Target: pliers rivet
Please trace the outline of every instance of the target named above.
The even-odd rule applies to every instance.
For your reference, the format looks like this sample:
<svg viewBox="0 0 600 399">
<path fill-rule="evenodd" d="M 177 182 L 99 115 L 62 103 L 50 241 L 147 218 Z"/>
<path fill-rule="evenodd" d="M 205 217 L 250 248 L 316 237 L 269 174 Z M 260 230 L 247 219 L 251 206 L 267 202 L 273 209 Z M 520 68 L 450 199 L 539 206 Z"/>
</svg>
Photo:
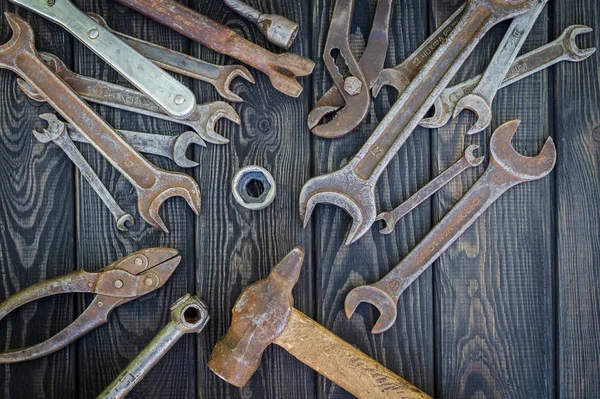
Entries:
<svg viewBox="0 0 600 399">
<path fill-rule="evenodd" d="M 118 289 L 122 288 L 124 284 L 122 280 L 116 280 L 114 284 L 117 289 Z"/>
</svg>

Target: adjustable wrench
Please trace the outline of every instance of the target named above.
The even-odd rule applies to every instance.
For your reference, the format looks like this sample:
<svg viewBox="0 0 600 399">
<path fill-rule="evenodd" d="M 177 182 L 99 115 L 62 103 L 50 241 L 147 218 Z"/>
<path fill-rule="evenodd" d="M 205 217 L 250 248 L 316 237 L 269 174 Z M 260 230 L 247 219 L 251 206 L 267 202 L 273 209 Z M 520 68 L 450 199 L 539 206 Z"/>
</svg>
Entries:
<svg viewBox="0 0 600 399">
<path fill-rule="evenodd" d="M 503 80 L 500 88 L 506 87 L 522 79 L 562 61 L 579 62 L 586 59 L 596 52 L 596 48 L 580 49 L 576 43 L 576 36 L 594 31 L 590 28 L 582 25 L 572 25 L 563 32 L 560 37 L 553 41 L 516 59 Z M 453 87 L 446 88 L 434 104 L 435 111 L 433 116 L 422 120 L 420 125 L 427 128 L 439 128 L 447 124 L 452 117 L 457 103 L 464 97 L 473 91 L 480 81 L 483 75 L 479 75 Z"/>
<path fill-rule="evenodd" d="M 208 83 L 214 86 L 219 94 L 228 101 L 237 102 L 243 101 L 239 96 L 231 91 L 230 86 L 231 82 L 237 77 L 241 77 L 254 84 L 255 80 L 246 67 L 237 65 L 215 65 L 194 57 L 136 38 L 129 36 L 111 29 L 100 15 L 92 13 L 88 13 L 88 15 L 135 50 L 163 69 L 170 71 Z"/>
<path fill-rule="evenodd" d="M 359 152 L 348 164 L 338 171 L 311 179 L 305 184 L 300 195 L 300 214 L 306 226 L 317 203 L 329 203 L 339 206 L 348 212 L 354 220 L 346 241 L 348 246 L 367 232 L 376 219 L 375 188 L 379 177 L 388 164 L 411 134 L 444 88 L 450 81 L 486 32 L 500 21 L 519 15 L 531 8 L 531 0 L 508 1 L 504 0 L 468 0 L 463 16 L 456 27 L 413 80 Z"/>
<path fill-rule="evenodd" d="M 143 219 L 153 227 L 169 232 L 159 214 L 161 205 L 169 198 L 177 196 L 183 197 L 195 213 L 199 214 L 201 198 L 199 186 L 190 176 L 180 173 L 169 172 L 155 167 L 130 146 L 126 141 L 63 81 L 55 74 L 39 56 L 35 50 L 33 30 L 27 22 L 16 14 L 6 13 L 6 17 L 13 32 L 12 38 L 5 44 L 0 47 L 0 68 L 8 69 L 18 74 L 42 95 L 46 101 L 72 125 L 84 135 L 102 156 L 108 160 L 136 189 L 138 196 L 138 210 Z"/>
<path fill-rule="evenodd" d="M 68 0 L 9 0 L 12 2 L 38 14 L 63 27 L 141 91 L 147 95 L 167 113 L 171 116 L 181 118 L 188 115 L 194 111 L 196 104 L 195 96 L 189 89 L 123 42 L 76 7 Z"/>
<path fill-rule="evenodd" d="M 214 127 L 219 118 L 225 118 L 237 124 L 241 123 L 239 117 L 231 106 L 224 102 L 216 102 L 197 105 L 192 113 L 183 119 L 171 117 L 147 96 L 136 90 L 77 74 L 69 70 L 59 58 L 49 53 L 40 53 L 41 58 L 46 61 L 53 71 L 75 91 L 79 96 L 88 101 L 177 123 L 187 125 L 193 128 L 202 139 L 214 144 L 227 144 L 229 140 L 215 132 Z M 21 80 L 18 82 L 21 89 L 31 98 L 37 101 L 44 101 L 35 90 Z"/>
<path fill-rule="evenodd" d="M 117 0 L 118 2 L 135 10 L 183 35 L 208 47 L 215 51 L 235 58 L 261 71 L 267 75 L 275 89 L 289 96 L 298 97 L 302 91 L 301 85 L 296 81 L 295 77 L 308 75 L 312 73 L 315 63 L 311 60 L 292 53 L 275 54 L 243 38 L 227 27 L 173 0 Z"/>
<path fill-rule="evenodd" d="M 41 131 L 33 131 L 34 136 L 42 143 L 46 143 L 53 142 L 60 147 L 75 165 L 112 214 L 115 220 L 118 229 L 122 231 L 128 231 L 125 222 L 134 223 L 133 217 L 121 208 L 84 157 L 80 152 L 66 132 L 64 123 L 57 120 L 55 114 L 49 114 L 42 114 L 38 117 L 48 122 L 49 126 Z"/>
<path fill-rule="evenodd" d="M 324 60 L 335 85 L 331 87 L 317 103 L 308 116 L 308 125 L 314 134 L 321 137 L 330 138 L 342 137 L 356 128 L 364 119 L 368 112 L 371 100 L 369 91 L 374 81 L 382 70 L 387 52 L 390 21 L 393 4 L 393 0 L 378 0 L 372 27 L 366 48 L 358 64 L 350 51 L 349 34 L 354 3 L 337 0 L 335 7 L 324 53 Z M 344 78 L 337 67 L 331 54 L 332 50 L 339 50 L 350 70 L 351 76 Z M 325 115 L 338 110 L 343 107 L 330 122 L 324 125 L 317 126 Z M 352 87 L 352 78 L 356 85 L 360 85 L 359 93 L 353 95 L 346 90 L 346 82 Z"/>
<path fill-rule="evenodd" d="M 383 212 L 377 216 L 376 221 L 382 220 L 386 223 L 386 227 L 379 232 L 382 234 L 390 234 L 394 229 L 397 222 L 438 191 L 456 177 L 466 170 L 478 166 L 484 161 L 485 157 L 475 158 L 474 151 L 478 149 L 479 145 L 471 145 L 466 149 L 462 158 L 449 168 L 444 171 L 420 190 L 399 206 L 390 212 Z"/>
<path fill-rule="evenodd" d="M 380 312 L 380 317 L 371 332 L 377 334 L 386 331 L 394 324 L 397 316 L 397 301 L 402 292 L 455 242 L 486 210 L 493 203 L 509 189 L 521 183 L 538 180 L 549 174 L 554 168 L 556 161 L 556 149 L 552 138 L 548 139 L 537 157 L 525 157 L 515 151 L 510 142 L 519 125 L 519 121 L 511 121 L 498 128 L 492 136 L 490 144 L 491 161 L 485 173 L 452 209 L 410 253 L 391 272 L 374 284 L 358 287 L 349 292 L 345 300 L 345 313 L 349 319 L 360 303 L 366 302 L 376 306 Z"/>
</svg>

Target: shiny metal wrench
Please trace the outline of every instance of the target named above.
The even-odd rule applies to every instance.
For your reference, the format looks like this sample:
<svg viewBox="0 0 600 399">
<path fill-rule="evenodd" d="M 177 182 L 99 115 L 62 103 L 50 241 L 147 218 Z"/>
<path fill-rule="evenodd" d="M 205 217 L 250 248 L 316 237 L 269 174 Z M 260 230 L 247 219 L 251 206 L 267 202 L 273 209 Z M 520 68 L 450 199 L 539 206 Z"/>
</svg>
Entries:
<svg viewBox="0 0 600 399">
<path fill-rule="evenodd" d="M 487 31 L 501 21 L 521 14 L 529 9 L 533 0 L 508 1 L 504 0 L 469 0 L 462 18 L 453 31 L 412 81 L 357 155 L 342 169 L 310 180 L 305 184 L 300 195 L 300 213 L 306 227 L 316 205 L 320 203 L 329 203 L 341 207 L 354 219 L 346 241 L 348 246 L 367 232 L 376 219 L 375 186 L 382 172 L 414 130 L 441 92 L 447 85 Z"/>
<path fill-rule="evenodd" d="M 595 53 L 596 48 L 580 49 L 577 45 L 575 40 L 578 35 L 591 32 L 594 30 L 584 25 L 572 25 L 563 32 L 560 37 L 553 41 L 516 59 L 503 80 L 500 88 L 504 88 L 548 67 L 563 61 L 578 62 L 583 61 Z M 473 91 L 483 76 L 479 75 L 453 87 L 446 88 L 434 104 L 434 115 L 421 121 L 420 125 L 427 128 L 439 128 L 447 124 L 453 116 L 456 105 L 461 99 Z"/>
<path fill-rule="evenodd" d="M 65 128 L 65 124 L 59 121 L 53 113 L 39 115 L 40 119 L 45 120 L 48 124 L 48 128 L 45 128 L 41 131 L 34 130 L 32 134 L 42 143 L 54 142 L 57 146 L 61 148 L 78 169 L 109 210 L 114 218 L 118 229 L 122 231 L 128 231 L 125 224 L 128 222 L 132 224 L 135 223 L 133 217 L 121 208 L 84 157 L 75 145 L 67 133 Z"/>
<path fill-rule="evenodd" d="M 380 232 L 382 234 L 390 234 L 394 229 L 397 222 L 434 194 L 467 169 L 475 167 L 479 165 L 484 161 L 485 157 L 475 157 L 474 152 L 480 147 L 477 145 L 471 145 L 466 149 L 462 158 L 435 178 L 407 200 L 391 212 L 385 212 L 381 213 L 377 216 L 376 221 L 383 220 L 386 225 Z"/>
<path fill-rule="evenodd" d="M 552 171 L 556 162 L 556 149 L 552 139 L 548 138 L 539 155 L 535 157 L 526 157 L 515 151 L 510 142 L 519 125 L 519 121 L 511 121 L 498 128 L 491 137 L 490 146 L 491 161 L 485 173 L 451 210 L 411 252 L 390 272 L 383 278 L 374 284 L 358 287 L 349 292 L 345 300 L 345 312 L 348 318 L 352 316 L 359 304 L 365 302 L 374 305 L 380 311 L 380 316 L 372 331 L 376 334 L 384 332 L 394 324 L 397 316 L 397 301 L 404 290 L 413 282 L 436 260 L 500 197 L 511 188 L 519 184 L 541 179 Z"/>
</svg>

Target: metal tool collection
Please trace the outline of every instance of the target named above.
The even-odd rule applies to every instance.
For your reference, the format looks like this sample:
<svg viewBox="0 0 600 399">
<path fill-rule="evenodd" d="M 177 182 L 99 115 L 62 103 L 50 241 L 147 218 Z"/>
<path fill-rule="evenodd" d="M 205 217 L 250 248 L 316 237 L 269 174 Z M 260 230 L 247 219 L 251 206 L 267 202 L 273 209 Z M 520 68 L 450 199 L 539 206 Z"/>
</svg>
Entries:
<svg viewBox="0 0 600 399">
<path fill-rule="evenodd" d="M 358 59 L 351 50 L 350 37 L 354 0 L 336 0 L 322 58 L 334 84 L 319 100 L 308 116 L 308 125 L 316 136 L 332 139 L 348 135 L 364 121 L 373 99 L 385 85 L 396 88 L 400 97 L 357 154 L 342 169 L 308 180 L 300 194 L 300 213 L 306 227 L 317 204 L 328 203 L 345 209 L 353 220 L 345 245 L 358 241 L 379 219 L 386 224 L 381 233 L 390 234 L 398 221 L 467 169 L 483 164 L 484 158 L 475 156 L 478 146 L 467 147 L 462 158 L 393 211 L 378 213 L 374 189 L 382 172 L 417 127 L 440 127 L 467 108 L 479 117 L 467 134 L 478 133 L 491 125 L 493 101 L 499 89 L 561 61 L 579 62 L 591 56 L 596 49 L 579 49 L 574 38 L 592 29 L 578 24 L 567 28 L 557 40 L 517 58 L 528 35 L 548 0 L 468 0 L 403 63 L 384 70 L 393 0 L 378 0 L 365 53 Z M 230 141 L 215 131 L 215 123 L 222 117 L 239 124 L 240 118 L 230 105 L 221 101 L 198 105 L 192 92 L 163 70 L 170 71 L 211 84 L 223 98 L 236 103 L 243 100 L 228 87 L 237 76 L 254 83 L 251 73 L 243 66 L 220 66 L 114 31 L 100 15 L 82 13 L 68 0 L 10 0 L 64 27 L 135 86 L 137 90 L 73 73 L 56 55 L 36 52 L 32 27 L 17 14 L 4 14 L 14 34 L 8 43 L 0 46 L 0 66 L 19 74 L 18 85 L 30 99 L 49 103 L 66 122 L 49 112 L 39 116 L 45 127 L 32 133 L 40 142 L 57 144 L 73 162 L 110 211 L 118 229 L 125 230 L 134 217 L 121 209 L 74 143 L 89 143 L 133 185 L 138 195 L 138 213 L 150 226 L 169 232 L 158 211 L 168 198 L 182 196 L 196 214 L 200 213 L 200 187 L 189 175 L 158 169 L 140 153 L 165 156 L 184 169 L 199 165 L 185 154 L 189 145 L 226 144 Z M 259 367 L 263 352 L 272 342 L 359 398 L 389 397 L 424 398 L 428 395 L 293 308 L 292 289 L 298 280 L 305 252 L 299 246 L 287 255 L 266 278 L 246 288 L 234 306 L 231 327 L 213 350 L 208 367 L 226 382 L 243 387 Z M 510 145 L 520 122 L 508 121 L 490 136 L 490 164 L 481 178 L 398 266 L 379 281 L 352 289 L 345 299 L 345 312 L 349 319 L 362 301 L 376 306 L 382 314 L 371 332 L 382 333 L 395 324 L 398 297 L 506 191 L 519 184 L 544 178 L 556 164 L 556 149 L 550 137 L 537 157 L 524 157 Z M 181 262 L 176 249 L 153 248 L 136 252 L 96 272 L 79 271 L 26 288 L 0 304 L 0 319 L 26 303 L 55 294 L 85 292 L 97 295 L 88 308 L 67 328 L 41 344 L 0 354 L 0 363 L 20 362 L 52 354 L 108 321 L 112 309 L 162 287 Z M 276 90 L 296 98 L 303 90 L 295 77 L 309 75 L 315 62 L 291 53 L 275 54 L 245 39 L 232 30 L 172 0 L 116 0 L 125 5 L 218 52 L 233 57 L 266 74 Z M 185 333 L 199 333 L 209 320 L 207 305 L 188 294 L 171 306 L 171 322 L 99 397 L 123 398 Z M 194 130 L 176 136 L 115 130 L 86 103 L 92 102 L 186 125 Z M 270 205 L 276 195 L 275 180 L 265 169 L 251 165 L 238 173 L 231 186 L 237 202 L 244 208 L 256 210 Z M 447 86 L 487 31 L 508 18 L 513 21 L 485 73 L 455 86 Z M 289 49 L 300 27 L 282 16 L 263 13 L 238 0 L 224 0 L 227 5 L 259 26 L 270 42 Z M 252 198 L 245 194 L 250 180 L 261 184 L 261 194 Z M 434 116 L 425 118 L 432 106 Z"/>
</svg>

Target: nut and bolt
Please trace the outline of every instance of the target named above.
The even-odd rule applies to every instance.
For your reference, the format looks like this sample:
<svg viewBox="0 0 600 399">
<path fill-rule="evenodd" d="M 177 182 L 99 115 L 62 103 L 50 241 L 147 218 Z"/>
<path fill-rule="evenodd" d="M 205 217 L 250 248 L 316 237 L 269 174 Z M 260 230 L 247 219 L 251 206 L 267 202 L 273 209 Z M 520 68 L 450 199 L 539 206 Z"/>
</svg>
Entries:
<svg viewBox="0 0 600 399">
<path fill-rule="evenodd" d="M 344 90 L 351 96 L 355 96 L 361 93 L 362 89 L 362 84 L 361 80 L 354 76 L 350 76 L 345 79 L 344 84 Z"/>
</svg>

